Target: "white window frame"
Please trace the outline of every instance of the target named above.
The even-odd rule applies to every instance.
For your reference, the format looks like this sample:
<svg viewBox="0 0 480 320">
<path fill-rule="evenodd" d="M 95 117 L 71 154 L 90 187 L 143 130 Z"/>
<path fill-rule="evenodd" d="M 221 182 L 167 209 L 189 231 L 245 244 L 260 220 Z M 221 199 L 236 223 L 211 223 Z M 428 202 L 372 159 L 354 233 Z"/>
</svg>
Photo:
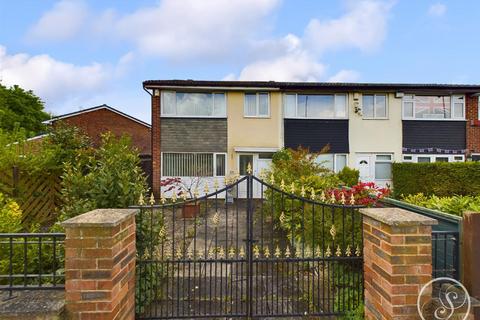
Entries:
<svg viewBox="0 0 480 320">
<path fill-rule="evenodd" d="M 478 115 L 477 119 L 480 120 L 480 96 L 476 97 L 478 98 L 477 103 L 477 112 L 478 114 L 477 117 Z"/>
<path fill-rule="evenodd" d="M 430 158 L 430 162 L 428 163 L 434 163 L 436 162 L 436 158 L 448 158 L 448 162 L 465 162 L 465 155 L 461 154 L 403 154 L 402 157 L 402 162 L 414 163 L 418 163 L 418 158 L 421 157 Z M 461 160 L 456 160 L 455 157 L 460 157 L 463 159 Z M 406 160 L 405 157 L 411 157 L 411 160 Z"/>
<path fill-rule="evenodd" d="M 376 158 L 374 158 L 374 164 L 373 171 L 374 169 L 373 176 L 375 181 L 388 182 L 392 180 L 390 179 L 377 179 L 375 174 L 376 172 L 376 164 L 379 163 L 388 163 L 393 164 L 394 160 L 394 156 L 393 153 L 376 153 L 372 155 Z M 378 156 L 389 156 L 390 158 L 390 160 L 388 160 L 378 159 Z"/>
<path fill-rule="evenodd" d="M 271 108 L 270 93 L 268 92 L 245 92 L 244 95 L 244 117 L 247 118 L 270 118 L 271 116 Z M 250 95 L 256 94 L 256 111 L 255 115 L 246 115 L 246 98 L 247 94 Z M 260 94 L 266 94 L 267 96 L 267 100 L 268 114 L 266 115 L 260 115 L 259 112 L 259 98 Z"/>
<path fill-rule="evenodd" d="M 298 116 L 298 97 L 299 93 L 285 93 L 283 96 L 283 106 L 284 118 L 289 119 L 348 119 L 349 115 L 349 99 L 348 93 L 321 93 L 317 94 L 305 93 L 300 93 L 300 95 L 329 95 L 334 96 L 334 100 L 333 107 L 334 116 L 325 118 L 326 117 L 318 117 Z M 345 117 L 338 117 L 335 115 L 336 111 L 335 109 L 336 101 L 336 96 L 345 96 L 346 105 L 345 106 Z M 286 116 L 286 95 L 295 95 L 295 116 Z"/>
<path fill-rule="evenodd" d="M 333 155 L 333 171 L 334 173 L 338 173 L 340 171 L 337 167 L 337 157 L 340 156 L 345 156 L 345 167 L 348 167 L 349 154 L 345 153 L 325 153 L 325 155 Z"/>
<path fill-rule="evenodd" d="M 185 118 L 227 118 L 228 98 L 227 92 L 220 91 L 198 92 L 189 92 L 169 90 L 162 90 L 160 96 L 161 101 L 160 106 L 161 117 Z M 213 105 L 213 109 L 215 109 L 215 94 L 223 94 L 225 97 L 225 114 L 221 115 L 213 115 L 209 116 L 201 115 L 180 115 L 176 114 L 177 106 L 175 101 L 175 113 L 164 113 L 164 93 L 174 93 L 176 98 L 177 91 L 179 93 L 193 93 L 191 94 L 200 93 L 206 93 L 212 95 Z"/>
<path fill-rule="evenodd" d="M 213 175 L 211 176 L 206 176 L 202 178 L 223 177 L 227 176 L 228 168 L 228 162 L 227 153 L 223 152 L 214 152 L 216 153 L 210 152 L 161 152 L 161 162 L 160 171 L 163 177 L 164 158 L 164 154 L 172 154 L 170 153 L 179 154 L 212 154 L 213 156 Z M 218 176 L 216 173 L 216 167 L 217 161 L 216 156 L 221 154 L 225 156 L 225 176 Z M 176 177 L 183 178 L 192 177 L 190 176 L 179 176 L 176 175 L 167 177 Z"/>
<path fill-rule="evenodd" d="M 466 117 L 466 99 L 465 95 L 441 95 L 444 96 L 450 96 L 450 103 L 451 107 L 450 111 L 451 117 L 449 118 L 415 118 L 415 109 L 416 105 L 415 100 L 415 94 L 405 94 L 404 98 L 402 98 L 402 119 L 405 120 L 429 121 L 465 121 Z M 463 104 L 463 108 L 462 112 L 463 116 L 462 118 L 454 118 L 454 106 L 455 102 L 454 99 L 462 96 Z M 413 113 L 411 117 L 405 115 L 405 102 L 409 102 L 413 103 Z M 433 95 L 418 95 L 421 96 L 435 96 Z M 479 114 L 480 117 L 480 111 Z"/>
<path fill-rule="evenodd" d="M 367 93 L 369 94 L 362 94 L 362 118 L 365 120 L 388 120 L 389 118 L 389 108 L 388 99 L 389 95 L 386 93 L 379 93 L 373 94 Z M 364 111 L 363 113 L 364 108 L 363 103 L 363 97 L 365 96 L 372 96 L 374 97 L 373 114 L 374 112 L 373 117 L 366 117 Z M 377 96 L 385 96 L 385 103 L 386 113 L 385 111 L 386 116 L 382 117 L 376 116 L 376 107 L 375 109 L 376 100 Z"/>
</svg>

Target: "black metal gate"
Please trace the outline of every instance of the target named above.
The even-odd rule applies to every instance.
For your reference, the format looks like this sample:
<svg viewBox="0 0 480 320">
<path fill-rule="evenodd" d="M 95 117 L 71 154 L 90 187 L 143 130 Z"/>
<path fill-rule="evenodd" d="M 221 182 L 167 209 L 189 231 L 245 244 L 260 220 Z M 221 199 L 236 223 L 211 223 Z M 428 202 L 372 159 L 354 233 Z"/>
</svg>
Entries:
<svg viewBox="0 0 480 320">
<path fill-rule="evenodd" d="M 339 315 L 355 309 L 363 300 L 362 218 L 354 201 L 343 194 L 317 194 L 312 190 L 299 184 L 286 185 L 281 181 L 274 181 L 273 177 L 263 180 L 249 174 L 234 181 L 226 181 L 226 187 L 219 189 L 214 181 L 210 187 L 207 182 L 201 197 L 195 189 L 190 198 L 185 194 L 172 194 L 172 198 L 168 200 L 162 197 L 157 205 L 153 197 L 149 201 L 150 205 L 141 204 L 137 222 L 136 313 L 138 319 L 242 317 L 251 318 Z M 260 198 L 254 198 L 254 190 L 259 191 Z"/>
</svg>

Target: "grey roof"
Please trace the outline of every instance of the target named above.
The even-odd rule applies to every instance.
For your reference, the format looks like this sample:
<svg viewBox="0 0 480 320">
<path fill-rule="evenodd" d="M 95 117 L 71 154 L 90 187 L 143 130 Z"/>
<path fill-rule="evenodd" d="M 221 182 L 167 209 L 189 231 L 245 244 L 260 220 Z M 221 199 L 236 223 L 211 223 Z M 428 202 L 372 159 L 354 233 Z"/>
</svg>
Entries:
<svg viewBox="0 0 480 320">
<path fill-rule="evenodd" d="M 283 90 L 330 90 L 334 91 L 347 90 L 355 91 L 356 90 L 362 90 L 373 91 L 377 90 L 392 91 L 406 91 L 419 92 L 442 91 L 454 93 L 480 93 L 480 85 L 476 84 L 447 84 L 425 83 L 357 83 L 321 82 L 288 82 L 266 81 L 222 81 L 200 80 L 181 80 L 174 79 L 170 80 L 147 80 L 143 82 L 144 88 L 173 87 L 211 87 L 236 88 L 269 88 Z"/>
</svg>

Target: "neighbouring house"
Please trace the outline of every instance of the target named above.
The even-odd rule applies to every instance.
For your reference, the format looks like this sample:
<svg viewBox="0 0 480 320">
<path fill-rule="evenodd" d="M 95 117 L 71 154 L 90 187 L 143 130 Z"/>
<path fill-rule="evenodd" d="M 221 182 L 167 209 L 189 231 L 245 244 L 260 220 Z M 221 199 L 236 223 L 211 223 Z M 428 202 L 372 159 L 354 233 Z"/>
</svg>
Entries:
<svg viewBox="0 0 480 320">
<path fill-rule="evenodd" d="M 117 136 L 121 136 L 125 134 L 131 136 L 132 144 L 139 150 L 141 161 L 141 165 L 148 178 L 148 182 L 151 187 L 151 126 L 147 123 L 107 105 L 101 105 L 53 117 L 53 118 L 44 122 L 45 124 L 55 126 L 56 124 L 63 123 L 77 127 L 90 137 L 95 145 L 99 145 L 101 139 L 101 135 L 106 132 L 110 132 Z"/>
<path fill-rule="evenodd" d="M 161 177 L 180 177 L 188 179 L 199 174 L 219 181 L 231 174 L 245 175 L 248 163 L 252 164 L 254 173 L 258 174 L 270 165 L 273 153 L 284 147 L 306 147 L 313 151 L 320 151 L 324 146 L 329 145 L 329 152 L 318 157 L 318 161 L 338 173 L 345 165 L 358 169 L 362 181 L 373 181 L 381 185 L 391 184 L 391 162 L 402 162 L 464 161 L 469 157 L 475 158 L 479 155 L 478 98 L 480 85 L 406 84 L 357 83 L 315 83 L 247 81 L 150 80 L 143 83 L 144 88 L 150 92 L 152 97 L 152 161 L 153 191 L 159 194 Z"/>
<path fill-rule="evenodd" d="M 65 123 L 79 128 L 92 139 L 93 143 L 97 145 L 100 143 L 102 134 L 106 132 L 112 132 L 114 135 L 119 136 L 126 134 L 131 137 L 133 145 L 138 148 L 141 155 L 151 155 L 151 126 L 147 123 L 107 105 L 102 105 L 84 109 L 62 115 L 56 116 L 51 119 L 43 123 L 54 126 L 59 123 Z"/>
</svg>

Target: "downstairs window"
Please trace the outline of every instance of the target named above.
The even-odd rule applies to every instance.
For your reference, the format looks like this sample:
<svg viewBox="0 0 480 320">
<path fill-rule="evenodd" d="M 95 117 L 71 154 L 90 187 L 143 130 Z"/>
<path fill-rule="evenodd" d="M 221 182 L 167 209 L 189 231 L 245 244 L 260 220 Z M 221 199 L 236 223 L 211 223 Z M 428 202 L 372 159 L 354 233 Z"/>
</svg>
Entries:
<svg viewBox="0 0 480 320">
<path fill-rule="evenodd" d="M 162 153 L 162 176 L 179 177 L 191 177 L 202 176 L 206 177 L 221 176 L 225 176 L 226 168 L 226 154 L 222 153 Z"/>
</svg>

